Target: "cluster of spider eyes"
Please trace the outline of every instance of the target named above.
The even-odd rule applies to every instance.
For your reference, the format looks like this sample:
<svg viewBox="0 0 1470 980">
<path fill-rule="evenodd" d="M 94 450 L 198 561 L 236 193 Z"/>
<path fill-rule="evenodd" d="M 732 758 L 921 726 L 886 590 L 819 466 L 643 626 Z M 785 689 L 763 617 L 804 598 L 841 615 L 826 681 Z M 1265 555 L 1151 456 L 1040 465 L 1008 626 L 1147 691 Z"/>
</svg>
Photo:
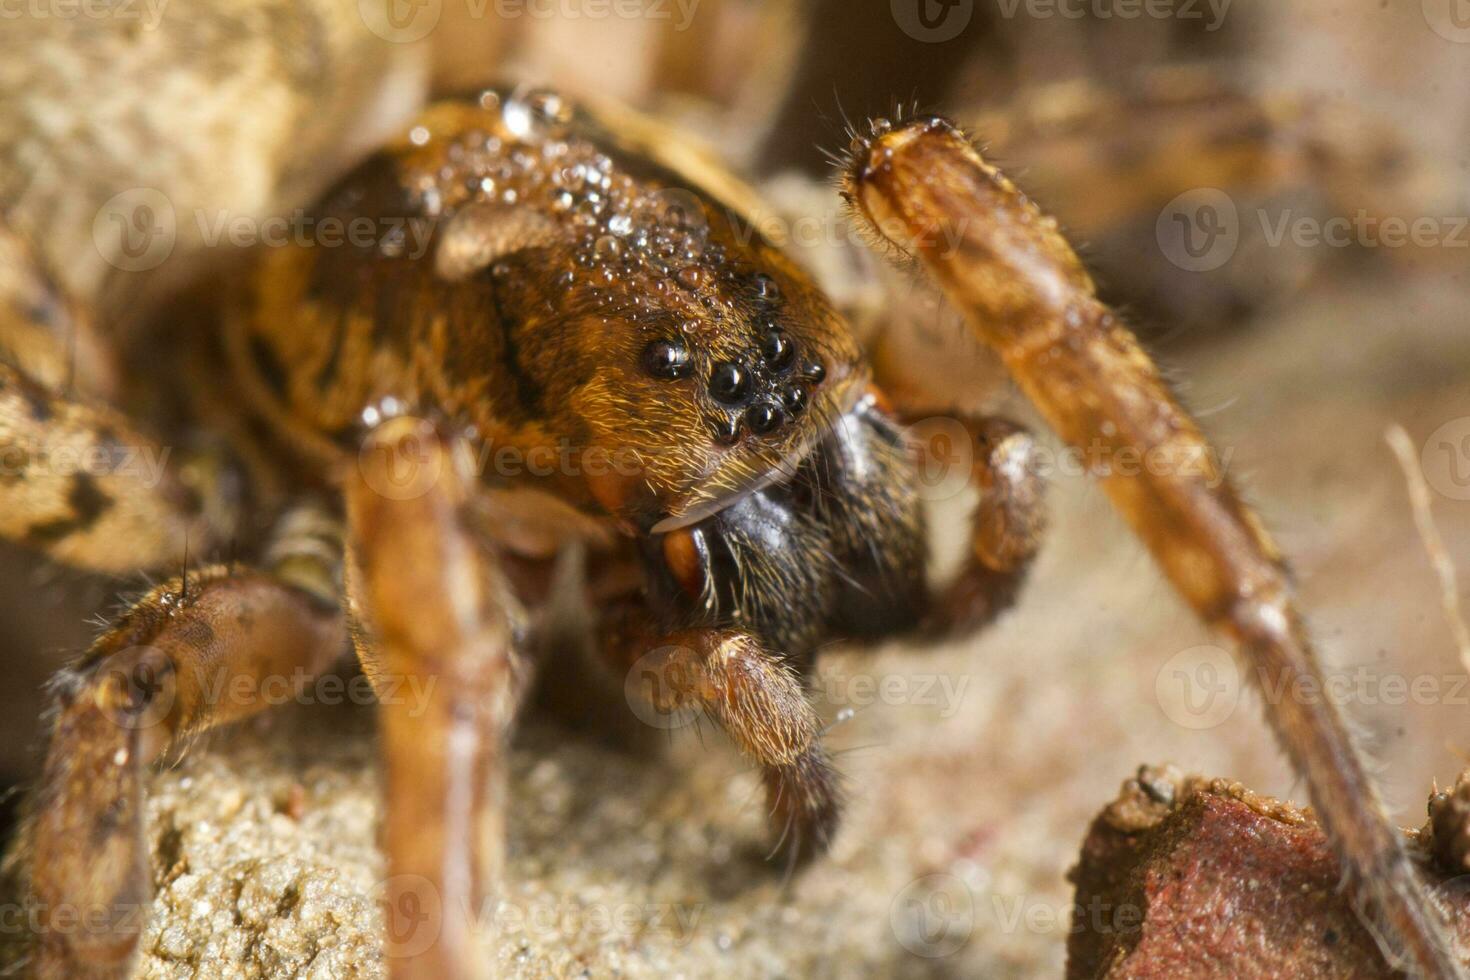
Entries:
<svg viewBox="0 0 1470 980">
<path fill-rule="evenodd" d="M 826 375 L 822 364 L 814 360 L 798 361 L 796 343 L 774 322 L 767 321 L 762 332 L 757 356 L 751 359 L 721 361 L 712 366 L 708 380 L 708 392 L 714 401 L 731 410 L 716 423 L 715 438 L 725 444 L 736 442 L 743 430 L 759 435 L 769 434 L 805 410 L 809 400 L 809 385 L 819 385 Z M 643 367 L 652 376 L 666 380 L 676 380 L 690 376 L 694 370 L 693 359 L 686 345 L 678 339 L 658 339 L 644 348 Z"/>
</svg>

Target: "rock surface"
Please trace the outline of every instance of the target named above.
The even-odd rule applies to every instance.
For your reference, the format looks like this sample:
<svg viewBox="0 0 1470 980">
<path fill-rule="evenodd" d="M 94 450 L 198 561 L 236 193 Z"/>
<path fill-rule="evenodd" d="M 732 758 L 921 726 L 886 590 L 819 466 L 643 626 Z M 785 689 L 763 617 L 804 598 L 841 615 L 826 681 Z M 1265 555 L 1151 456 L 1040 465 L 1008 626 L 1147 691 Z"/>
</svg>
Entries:
<svg viewBox="0 0 1470 980">
<path fill-rule="evenodd" d="M 1308 980 L 1396 977 L 1342 890 L 1339 868 L 1313 812 L 1250 792 L 1238 784 L 1144 767 L 1093 823 L 1071 876 L 1077 886 L 1067 968 L 1068 980 L 1162 980 L 1181 976 Z M 1463 877 L 1446 875 L 1426 860 L 1425 872 L 1441 900 L 1454 911 L 1462 942 L 1470 932 L 1470 892 Z M 1416 833 L 1409 833 L 1414 852 L 1423 858 Z"/>
</svg>

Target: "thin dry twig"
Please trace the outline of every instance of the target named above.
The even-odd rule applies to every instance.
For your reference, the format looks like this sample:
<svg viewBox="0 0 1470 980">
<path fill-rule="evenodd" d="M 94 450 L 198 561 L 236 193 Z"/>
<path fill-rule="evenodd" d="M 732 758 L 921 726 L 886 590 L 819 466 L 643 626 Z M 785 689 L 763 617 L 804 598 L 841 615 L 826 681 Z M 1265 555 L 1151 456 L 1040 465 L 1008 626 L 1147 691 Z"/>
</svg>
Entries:
<svg viewBox="0 0 1470 980">
<path fill-rule="evenodd" d="M 1441 536 L 1433 520 L 1430 493 L 1410 437 L 1401 425 L 1395 424 L 1386 431 L 1385 438 L 1398 460 L 1405 477 L 1415 524 L 1441 587 L 1441 601 L 1458 649 L 1460 660 L 1466 671 L 1470 673 L 1470 631 L 1460 607 L 1457 574 Z"/>
</svg>

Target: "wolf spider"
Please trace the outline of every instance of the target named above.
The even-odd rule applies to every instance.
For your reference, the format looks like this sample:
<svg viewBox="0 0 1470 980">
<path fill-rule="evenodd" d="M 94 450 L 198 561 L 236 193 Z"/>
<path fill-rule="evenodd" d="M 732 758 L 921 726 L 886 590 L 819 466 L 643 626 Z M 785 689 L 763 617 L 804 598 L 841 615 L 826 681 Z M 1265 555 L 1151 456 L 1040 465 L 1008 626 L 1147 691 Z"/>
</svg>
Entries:
<svg viewBox="0 0 1470 980">
<path fill-rule="evenodd" d="M 1043 535 L 1043 492 L 1031 436 L 1015 422 L 958 411 L 970 391 L 928 391 L 963 415 L 980 496 L 961 573 L 942 588 L 930 582 L 911 422 L 921 414 L 888 383 L 891 359 L 868 359 L 837 308 L 800 266 L 750 228 L 759 204 L 733 177 L 687 153 L 670 132 L 628 113 L 579 107 L 546 90 L 489 90 L 435 103 L 385 148 L 327 190 L 312 217 L 400 230 L 361 244 L 265 248 L 228 281 L 217 330 L 178 330 L 119 382 L 134 394 L 167 371 L 187 379 L 184 411 L 218 439 L 152 482 L 125 468 L 61 474 L 45 462 L 59 452 L 104 453 L 156 444 L 106 400 L 73 392 L 56 339 L 88 317 L 48 275 L 18 228 L 6 232 L 11 265 L 36 301 L 1 323 L 0 425 L 14 443 L 45 448 L 0 486 L 0 533 L 73 565 L 112 572 L 161 567 L 264 533 L 248 560 L 190 566 L 137 599 L 58 680 L 49 749 L 28 820 L 31 899 L 42 912 L 32 965 L 38 976 L 112 975 L 127 970 L 138 945 L 135 917 L 83 931 L 49 927 L 53 908 L 146 908 L 151 882 L 141 800 L 145 768 L 173 745 L 257 711 L 266 682 L 326 671 L 349 642 L 373 684 L 441 678 L 422 715 L 389 698 L 380 705 L 389 908 L 480 908 L 499 878 L 506 735 L 529 683 L 551 559 L 573 540 L 591 547 L 598 648 L 617 674 L 643 670 L 659 710 L 702 709 L 760 767 L 781 848 L 793 863 L 821 851 L 839 820 L 840 795 L 804 683 L 820 642 L 977 630 L 1013 602 Z M 1119 317 L 1106 307 L 1059 229 L 944 118 L 894 116 L 853 132 L 841 192 L 873 237 L 924 267 L 1063 440 L 1085 451 L 1149 453 L 1171 465 L 1102 478 L 1111 498 L 1197 614 L 1236 642 L 1257 676 L 1277 690 L 1320 675 L 1277 548 L 1216 467 L 1207 442 Z M 1334 705 L 1271 700 L 1270 721 L 1300 771 L 1353 879 L 1410 963 L 1427 976 L 1463 975 Z M 428 947 L 389 959 L 394 976 L 459 976 L 476 971 L 474 924 L 441 914 Z M 427 252 L 403 238 L 403 218 L 431 222 Z M 510 451 L 524 468 L 481 467 L 487 446 Z"/>
</svg>

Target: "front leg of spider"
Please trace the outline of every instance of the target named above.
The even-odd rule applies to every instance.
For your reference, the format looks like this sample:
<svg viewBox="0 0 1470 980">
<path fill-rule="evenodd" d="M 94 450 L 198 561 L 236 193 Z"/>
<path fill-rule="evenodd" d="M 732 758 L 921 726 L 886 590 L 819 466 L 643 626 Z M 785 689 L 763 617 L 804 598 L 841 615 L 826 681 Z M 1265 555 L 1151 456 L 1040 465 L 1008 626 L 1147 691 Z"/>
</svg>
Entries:
<svg viewBox="0 0 1470 980">
<path fill-rule="evenodd" d="M 898 124 L 877 120 L 869 137 L 857 138 L 845 177 L 845 194 L 858 214 L 881 236 L 922 262 L 982 341 L 995 350 L 1022 390 L 1061 437 L 1084 453 L 1101 446 L 1112 460 L 1124 452 L 1170 463 L 1102 476 L 1104 489 L 1189 604 L 1208 624 L 1236 641 L 1250 673 L 1268 690 L 1293 691 L 1300 684 L 1322 684 L 1321 669 L 1305 630 L 1281 556 L 1271 538 L 1218 469 L 1216 454 L 1124 323 L 1096 297 L 1092 280 L 1056 225 L 981 156 L 969 140 L 945 119 L 921 118 Z M 1305 776 L 1311 797 L 1345 864 L 1352 886 L 1387 930 L 1385 954 L 1425 977 L 1465 977 L 1442 922 L 1384 810 L 1341 714 L 1330 700 L 1267 697 L 1268 718 L 1296 767 Z"/>
<path fill-rule="evenodd" d="M 336 562 L 312 529 L 321 522 L 286 519 L 261 568 L 208 566 L 170 580 L 143 595 L 73 664 L 54 680 L 55 706 L 47 755 L 24 828 L 32 841 L 28 903 L 39 928 L 28 975 L 61 978 L 127 976 L 131 971 L 153 886 L 144 818 L 143 782 L 149 763 L 193 736 L 255 714 L 273 702 L 261 693 L 282 678 L 310 678 L 324 670 L 345 650 L 346 636 L 338 603 Z M 67 918 L 77 910 L 90 910 L 86 929 Z"/>
<path fill-rule="evenodd" d="M 522 688 L 511 643 L 506 583 L 465 517 L 472 487 L 459 473 L 448 443 L 424 420 L 402 417 L 377 427 L 345 481 L 349 537 L 348 590 L 356 645 L 364 670 L 378 691 L 385 802 L 383 845 L 387 858 L 385 955 L 394 979 L 484 976 L 479 923 L 497 897 L 503 861 L 507 732 Z M 420 691 L 423 697 L 404 697 L 404 690 Z"/>
</svg>

